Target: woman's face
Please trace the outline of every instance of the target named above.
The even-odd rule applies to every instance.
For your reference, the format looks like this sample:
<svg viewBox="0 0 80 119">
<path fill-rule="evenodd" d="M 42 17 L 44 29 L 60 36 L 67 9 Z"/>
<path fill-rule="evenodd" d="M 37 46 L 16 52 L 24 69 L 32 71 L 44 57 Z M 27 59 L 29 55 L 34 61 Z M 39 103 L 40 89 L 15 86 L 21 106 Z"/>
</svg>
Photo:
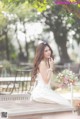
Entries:
<svg viewBox="0 0 80 119">
<path fill-rule="evenodd" d="M 51 51 L 49 47 L 47 45 L 44 50 L 44 57 L 45 59 L 49 59 L 51 56 Z"/>
</svg>

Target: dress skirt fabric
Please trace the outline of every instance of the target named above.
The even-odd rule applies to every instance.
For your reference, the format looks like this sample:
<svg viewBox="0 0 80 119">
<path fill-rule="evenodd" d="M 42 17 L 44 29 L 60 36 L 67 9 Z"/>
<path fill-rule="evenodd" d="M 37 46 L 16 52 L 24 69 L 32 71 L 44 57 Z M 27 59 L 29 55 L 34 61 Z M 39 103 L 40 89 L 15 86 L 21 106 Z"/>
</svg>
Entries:
<svg viewBox="0 0 80 119">
<path fill-rule="evenodd" d="M 50 86 L 50 82 L 47 84 L 45 84 L 40 73 L 36 75 L 38 76 L 36 78 L 37 82 L 37 85 L 35 85 L 32 92 L 31 91 L 31 96 L 30 100 L 33 100 L 38 102 L 49 103 L 57 103 L 63 105 L 71 106 L 71 103 L 66 99 L 59 94 L 55 91 L 52 90 Z"/>
</svg>

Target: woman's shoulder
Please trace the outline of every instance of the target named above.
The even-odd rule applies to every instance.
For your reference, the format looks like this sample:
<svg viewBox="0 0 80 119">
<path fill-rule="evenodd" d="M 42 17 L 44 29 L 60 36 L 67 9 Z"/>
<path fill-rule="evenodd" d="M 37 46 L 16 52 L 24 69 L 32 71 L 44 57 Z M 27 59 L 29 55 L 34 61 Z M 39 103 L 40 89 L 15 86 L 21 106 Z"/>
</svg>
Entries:
<svg viewBox="0 0 80 119">
<path fill-rule="evenodd" d="M 41 60 L 40 64 L 45 64 L 45 61 L 43 60 Z"/>
<path fill-rule="evenodd" d="M 43 60 L 41 60 L 40 65 L 45 65 L 45 61 Z"/>
</svg>

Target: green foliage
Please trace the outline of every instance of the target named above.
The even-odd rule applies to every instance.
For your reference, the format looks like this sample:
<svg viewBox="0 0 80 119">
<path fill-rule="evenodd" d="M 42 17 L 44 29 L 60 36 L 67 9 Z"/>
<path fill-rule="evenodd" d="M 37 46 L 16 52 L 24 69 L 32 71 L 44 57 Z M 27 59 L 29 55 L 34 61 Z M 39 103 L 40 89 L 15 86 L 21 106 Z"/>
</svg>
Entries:
<svg viewBox="0 0 80 119">
<path fill-rule="evenodd" d="M 75 23 L 75 21 L 70 15 L 67 20 L 67 24 L 68 23 L 72 24 Z"/>
<path fill-rule="evenodd" d="M 12 67 L 10 62 L 6 60 L 3 60 L 2 63 L 3 67 L 7 69 L 10 69 L 8 68 Z"/>
<path fill-rule="evenodd" d="M 57 4 L 55 4 L 54 0 L 3 0 L 3 1 L 5 4 L 10 4 L 11 3 L 11 4 L 16 4 L 16 5 L 22 4 L 26 2 L 28 2 L 29 4 L 31 4 L 32 7 L 37 9 L 39 12 L 42 12 L 45 11 L 47 9 L 47 6 L 50 6 L 51 7 L 51 6 L 57 6 Z M 71 5 L 67 5 L 67 8 L 72 8 L 73 7 L 73 11 L 76 12 L 77 10 L 80 10 L 80 4 L 73 4 L 71 3 Z M 60 5 L 64 10 L 65 8 L 64 5 Z M 72 12 L 72 10 L 70 12 Z M 56 0 L 57 1 L 57 0 Z M 72 0 L 71 1 L 72 1 Z M 74 1 L 74 0 L 73 0 Z M 76 1 L 76 0 L 75 0 Z"/>
<path fill-rule="evenodd" d="M 19 18 L 22 20 L 23 19 L 26 17 L 31 9 L 31 8 L 27 2 L 26 2 L 22 4 L 19 4 L 17 7 L 16 4 L 12 4 L 15 6 L 12 6 L 12 10 L 14 11 L 11 11 L 11 13 L 16 14 L 18 17 Z M 14 10 L 14 8 L 15 8 L 15 9 Z"/>
<path fill-rule="evenodd" d="M 17 5 L 21 3 L 23 3 L 27 0 L 1 0 L 6 4 L 13 3 L 11 4 L 15 3 Z"/>
<path fill-rule="evenodd" d="M 0 28 L 6 25 L 7 23 L 8 25 L 8 20 L 7 22 L 8 18 L 5 16 L 4 16 L 3 12 L 2 14 L 3 11 L 8 14 L 12 14 L 15 15 L 16 13 L 17 17 L 15 18 L 13 18 L 15 19 L 10 22 L 14 22 L 18 19 L 21 19 L 19 20 L 24 21 L 25 18 L 30 17 L 34 17 L 34 14 L 30 14 L 31 9 L 32 11 L 32 6 L 27 2 L 29 1 L 24 2 L 26 1 L 22 2 L 19 2 L 19 4 L 16 4 L 16 0 L 12 1 L 13 0 L 8 1 L 10 0 L 3 0 L 3 2 L 0 2 Z"/>
<path fill-rule="evenodd" d="M 29 3 L 33 5 L 32 6 L 38 10 L 40 12 L 42 12 L 46 10 L 47 8 L 47 6 L 53 6 L 53 0 L 33 0 L 35 1 L 31 0 L 28 0 Z"/>
<path fill-rule="evenodd" d="M 7 11 L 7 8 L 5 4 L 0 1 L 0 29 L 4 27 L 5 26 L 7 21 L 6 20 L 3 14 L 2 15 L 2 11 Z"/>
<path fill-rule="evenodd" d="M 51 4 L 53 0 L 4 0 L 2 1 L 6 4 L 11 4 L 9 3 L 18 5 L 21 4 L 25 4 L 23 3 L 28 2 L 28 4 L 29 4 L 33 5 L 31 6 L 35 8 L 40 12 L 45 11 L 47 7 L 47 5 L 51 5 Z"/>
<path fill-rule="evenodd" d="M 47 6 L 47 1 L 46 0 L 40 1 L 42 0 L 35 0 L 33 4 L 34 9 L 35 8 L 40 12 L 45 11 Z"/>
</svg>

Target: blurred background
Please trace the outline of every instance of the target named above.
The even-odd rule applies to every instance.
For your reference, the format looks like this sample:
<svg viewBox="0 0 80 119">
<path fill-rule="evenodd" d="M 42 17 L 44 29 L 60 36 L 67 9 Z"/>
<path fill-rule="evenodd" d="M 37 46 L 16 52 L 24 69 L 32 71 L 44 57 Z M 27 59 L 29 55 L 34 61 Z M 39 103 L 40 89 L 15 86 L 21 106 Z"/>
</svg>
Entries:
<svg viewBox="0 0 80 119">
<path fill-rule="evenodd" d="M 74 66 L 74 70 L 76 66 L 78 71 L 80 67 L 80 52 L 79 54 L 80 46 L 80 25 L 79 14 L 76 15 L 75 12 L 77 13 L 80 9 L 76 5 L 70 6 L 66 8 L 60 5 L 56 5 L 54 1 L 50 0 L 48 3 L 46 0 L 43 0 L 43 2 L 37 1 L 37 2 L 34 0 L 34 4 L 31 0 L 26 0 L 21 1 L 17 0 L 0 0 L 0 69 L 1 75 L 5 75 L 6 76 L 10 74 L 8 73 L 16 70 L 16 68 L 20 68 L 23 67 L 28 68 L 33 66 L 33 60 L 35 55 L 35 51 L 36 47 L 40 42 L 45 41 L 49 43 L 53 50 L 54 55 L 55 57 L 54 61 L 55 65 L 64 66 L 62 65 L 69 66 L 71 65 L 69 64 L 78 64 Z M 69 11 L 71 10 L 70 8 L 75 11 Z"/>
</svg>

